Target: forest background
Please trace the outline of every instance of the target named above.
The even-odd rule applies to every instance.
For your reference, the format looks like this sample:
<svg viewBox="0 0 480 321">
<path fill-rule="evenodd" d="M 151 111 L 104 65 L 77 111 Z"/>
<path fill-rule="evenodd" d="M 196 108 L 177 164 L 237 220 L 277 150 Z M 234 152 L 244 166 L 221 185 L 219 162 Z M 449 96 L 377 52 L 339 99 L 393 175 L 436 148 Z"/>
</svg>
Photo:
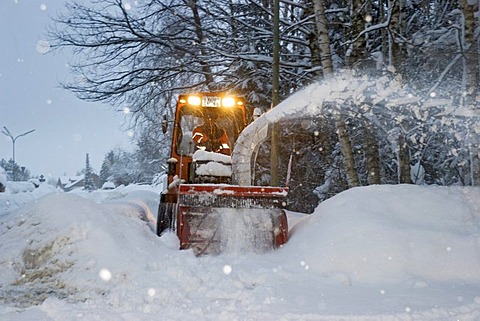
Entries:
<svg viewBox="0 0 480 321">
<path fill-rule="evenodd" d="M 272 107 L 272 84 L 274 6 L 279 7 L 279 91 L 280 101 L 307 85 L 327 79 L 345 70 L 368 83 L 361 95 L 371 98 L 387 82 L 401 83 L 405 94 L 423 98 L 424 102 L 434 97 L 442 104 L 404 102 L 392 107 L 385 101 L 349 99 L 322 103 L 327 111 L 314 118 L 284 120 L 280 124 L 280 184 L 285 184 L 288 163 L 291 155 L 295 166 L 290 183 L 290 210 L 311 213 L 318 203 L 346 189 L 359 185 L 405 183 L 451 185 L 480 185 L 480 169 L 478 141 L 480 131 L 479 112 L 479 2 L 470 0 L 453 1 L 449 0 L 269 0 L 151 0 L 147 1 L 94 0 L 90 1 L 70 1 L 63 12 L 57 15 L 48 30 L 53 50 L 73 49 L 72 79 L 62 85 L 83 100 L 108 102 L 114 110 L 128 110 L 131 116 L 130 126 L 135 129 L 137 149 L 133 152 L 114 150 L 107 154 L 99 173 L 101 180 L 125 184 L 150 181 L 164 169 L 170 146 L 170 133 L 163 134 L 160 126 L 162 118 L 172 119 L 176 98 L 179 93 L 194 91 L 226 91 L 243 96 L 249 105 L 266 111 Z M 270 178 L 268 141 L 257 157 L 255 184 L 268 185 Z"/>
</svg>

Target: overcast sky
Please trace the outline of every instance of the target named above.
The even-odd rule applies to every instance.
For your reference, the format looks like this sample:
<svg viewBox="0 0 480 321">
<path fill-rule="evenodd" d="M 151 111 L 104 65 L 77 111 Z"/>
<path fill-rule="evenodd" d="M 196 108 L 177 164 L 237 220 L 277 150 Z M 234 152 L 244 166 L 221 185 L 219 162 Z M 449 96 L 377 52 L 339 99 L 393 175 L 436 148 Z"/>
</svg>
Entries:
<svg viewBox="0 0 480 321">
<path fill-rule="evenodd" d="M 42 54 L 45 47 L 45 28 L 51 17 L 64 7 L 65 0 L 0 0 L 0 129 L 6 126 L 15 136 L 34 129 L 33 133 L 18 138 L 15 144 L 16 150 L 15 157 L 18 164 L 29 169 L 34 176 L 41 174 L 55 178 L 61 175 L 74 175 L 85 166 L 85 154 L 89 153 L 92 166 L 99 172 L 105 154 L 114 147 L 122 147 L 132 150 L 129 135 L 123 126 L 124 116 L 120 113 L 112 111 L 108 106 L 98 103 L 87 103 L 80 100 L 71 93 L 59 88 L 59 83 L 68 77 L 69 54 Z M 12 139 L 0 133 L 0 157 L 7 160 L 12 158 Z"/>
</svg>

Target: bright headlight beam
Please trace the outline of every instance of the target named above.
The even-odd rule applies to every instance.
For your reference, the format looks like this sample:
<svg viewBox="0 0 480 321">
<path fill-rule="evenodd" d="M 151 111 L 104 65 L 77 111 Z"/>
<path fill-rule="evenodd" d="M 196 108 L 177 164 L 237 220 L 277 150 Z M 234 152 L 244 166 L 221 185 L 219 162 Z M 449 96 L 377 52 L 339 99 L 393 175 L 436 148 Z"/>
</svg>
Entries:
<svg viewBox="0 0 480 321">
<path fill-rule="evenodd" d="M 235 99 L 231 97 L 224 97 L 222 100 L 222 106 L 227 107 L 233 107 L 235 104 Z"/>
<path fill-rule="evenodd" d="M 189 96 L 187 99 L 188 104 L 192 105 L 197 106 L 201 105 L 201 98 L 198 96 Z"/>
</svg>

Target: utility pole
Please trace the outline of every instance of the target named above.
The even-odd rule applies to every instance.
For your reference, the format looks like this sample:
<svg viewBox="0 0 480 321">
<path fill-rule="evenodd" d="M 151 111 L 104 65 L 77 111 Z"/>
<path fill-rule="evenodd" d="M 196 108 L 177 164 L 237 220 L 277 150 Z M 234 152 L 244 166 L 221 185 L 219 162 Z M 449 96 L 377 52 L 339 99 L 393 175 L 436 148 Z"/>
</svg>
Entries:
<svg viewBox="0 0 480 321">
<path fill-rule="evenodd" d="M 35 129 L 33 129 L 29 131 L 19 135 L 15 136 L 4 126 L 2 132 L 5 135 L 11 138 L 12 142 L 12 149 L 13 147 L 12 154 L 13 165 L 12 170 L 12 177 L 13 181 L 16 181 L 15 168 L 16 163 L 15 160 L 15 143 L 18 138 L 26 135 L 31 133 L 35 131 Z"/>
<path fill-rule="evenodd" d="M 273 17 L 273 63 L 272 70 L 273 68 L 272 91 L 272 103 L 271 107 L 274 108 L 279 102 L 279 69 L 280 55 L 279 51 L 280 47 L 279 40 L 279 0 L 274 0 Z M 279 132 L 279 127 L 277 122 L 272 125 L 271 138 L 271 180 L 270 182 L 271 186 L 279 186 L 279 165 L 278 154 Z"/>
</svg>

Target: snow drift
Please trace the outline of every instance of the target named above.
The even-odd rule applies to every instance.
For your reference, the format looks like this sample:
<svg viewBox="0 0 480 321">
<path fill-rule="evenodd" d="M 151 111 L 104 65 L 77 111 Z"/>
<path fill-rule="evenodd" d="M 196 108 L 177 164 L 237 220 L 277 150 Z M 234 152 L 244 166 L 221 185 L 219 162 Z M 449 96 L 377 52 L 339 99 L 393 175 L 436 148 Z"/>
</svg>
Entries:
<svg viewBox="0 0 480 321">
<path fill-rule="evenodd" d="M 447 320 L 455 319 L 472 320 L 480 319 L 480 266 L 479 235 L 480 201 L 478 188 L 400 186 L 361 187 L 344 192 L 321 204 L 313 214 L 302 219 L 293 228 L 290 241 L 281 249 L 262 255 L 243 253 L 197 258 L 189 251 L 179 251 L 177 237 L 170 233 L 158 238 L 152 229 L 152 216 L 142 214 L 148 212 L 151 204 L 145 207 L 125 206 L 129 199 L 150 199 L 156 193 L 145 191 L 105 191 L 93 193 L 50 193 L 27 205 L 0 215 L 0 319 L 17 320 L 156 320 L 160 317 L 165 320 Z"/>
<path fill-rule="evenodd" d="M 397 186 L 372 186 L 352 189 L 320 204 L 315 213 L 296 226 L 294 236 L 288 246 L 296 248 L 297 257 L 309 262 L 310 267 L 325 275 L 334 274 L 341 270 L 347 283 L 387 283 L 426 284 L 440 280 L 444 282 L 462 282 L 480 283 L 480 246 L 478 235 L 480 224 L 480 207 L 479 190 L 468 188 L 422 187 L 407 185 Z M 319 244 L 317 250 L 312 249 L 312 244 Z"/>
</svg>

